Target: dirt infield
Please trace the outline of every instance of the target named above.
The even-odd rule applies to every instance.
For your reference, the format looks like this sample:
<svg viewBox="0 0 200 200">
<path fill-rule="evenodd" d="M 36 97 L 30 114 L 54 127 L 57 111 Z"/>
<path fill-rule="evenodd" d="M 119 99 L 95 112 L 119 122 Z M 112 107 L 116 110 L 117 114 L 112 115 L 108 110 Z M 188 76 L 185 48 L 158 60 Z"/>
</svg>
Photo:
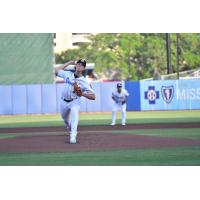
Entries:
<svg viewBox="0 0 200 200">
<path fill-rule="evenodd" d="M 31 152 L 73 152 L 88 151 L 109 150 L 113 149 L 117 150 L 128 149 L 158 148 L 171 147 L 200 145 L 200 140 L 188 139 L 183 139 L 168 137 L 164 137 L 150 136 L 140 135 L 122 134 L 112 133 L 112 130 L 121 130 L 144 129 L 185 128 L 200 128 L 200 124 L 195 123 L 191 123 L 187 124 L 153 124 L 131 125 L 123 126 L 119 125 L 115 126 L 80 126 L 79 128 L 78 143 L 74 145 L 64 142 L 69 140 L 69 136 L 65 135 L 65 127 L 54 127 L 32 128 L 18 128 L 0 129 L 0 133 L 31 133 L 54 132 L 58 131 L 58 134 L 54 135 L 38 135 L 40 134 L 30 136 L 30 135 L 19 136 L 12 138 L 0 139 L 0 153 L 7 152 L 14 152 L 18 153 Z"/>
<path fill-rule="evenodd" d="M 115 150 L 133 149 L 156 148 L 186 146 L 200 145 L 200 140 L 184 139 L 170 138 L 162 137 L 158 137 L 139 135 L 119 134 L 115 134 L 107 133 L 109 134 L 101 133 L 97 133 L 99 134 L 93 133 L 95 134 L 80 134 L 78 140 L 78 144 L 74 144 L 64 143 L 65 139 L 69 140 L 70 139 L 66 136 L 26 136 L 7 139 L 0 139 L 0 152 L 19 152 L 23 153 L 32 152 L 74 152 L 87 151 L 110 150 L 117 149 Z"/>
</svg>

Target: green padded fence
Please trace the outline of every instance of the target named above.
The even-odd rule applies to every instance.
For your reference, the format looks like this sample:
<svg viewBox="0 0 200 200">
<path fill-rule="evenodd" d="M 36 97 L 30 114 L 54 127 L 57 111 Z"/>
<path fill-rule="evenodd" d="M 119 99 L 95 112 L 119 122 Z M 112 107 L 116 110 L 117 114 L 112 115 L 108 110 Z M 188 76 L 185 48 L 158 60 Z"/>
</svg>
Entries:
<svg viewBox="0 0 200 200">
<path fill-rule="evenodd" d="M 52 33 L 1 33 L 0 36 L 0 84 L 21 84 L 34 83 L 32 84 L 39 83 L 53 83 L 53 62 L 52 39 Z"/>
</svg>

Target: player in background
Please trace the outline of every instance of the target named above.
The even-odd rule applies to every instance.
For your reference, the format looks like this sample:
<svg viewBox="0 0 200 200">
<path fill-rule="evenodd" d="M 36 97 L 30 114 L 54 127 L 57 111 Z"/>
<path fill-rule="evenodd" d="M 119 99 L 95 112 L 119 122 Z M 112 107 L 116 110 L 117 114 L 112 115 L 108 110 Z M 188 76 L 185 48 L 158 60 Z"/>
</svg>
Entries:
<svg viewBox="0 0 200 200">
<path fill-rule="evenodd" d="M 81 59 L 76 62 L 74 61 L 70 61 L 61 65 L 57 67 L 56 67 L 55 71 L 56 75 L 63 78 L 65 82 L 61 97 L 60 112 L 63 119 L 65 123 L 67 128 L 70 132 L 70 143 L 74 145 L 77 141 L 77 132 L 79 112 L 81 103 L 81 101 L 80 97 L 82 96 L 86 98 L 91 100 L 95 100 L 95 94 L 93 90 L 83 75 L 83 70 L 84 72 L 86 65 L 86 61 L 83 59 Z M 65 71 L 63 70 L 69 66 L 70 65 L 75 65 L 75 71 L 74 73 L 70 71 Z M 70 118 L 70 112 L 71 114 L 71 121 Z"/>
<path fill-rule="evenodd" d="M 117 84 L 117 89 L 113 92 L 112 93 L 112 98 L 114 102 L 113 101 L 112 117 L 112 121 L 111 125 L 115 125 L 116 123 L 116 114 L 117 110 L 120 110 L 122 114 L 122 125 L 126 125 L 126 97 L 130 95 L 128 94 L 127 90 L 123 89 L 122 88 L 122 84 L 120 83 Z"/>
</svg>

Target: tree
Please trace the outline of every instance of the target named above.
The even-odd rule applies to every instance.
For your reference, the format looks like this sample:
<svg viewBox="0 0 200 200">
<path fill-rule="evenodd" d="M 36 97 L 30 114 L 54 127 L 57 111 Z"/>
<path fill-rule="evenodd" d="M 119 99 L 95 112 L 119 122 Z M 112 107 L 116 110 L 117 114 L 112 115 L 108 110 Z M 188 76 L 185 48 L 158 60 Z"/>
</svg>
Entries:
<svg viewBox="0 0 200 200">
<path fill-rule="evenodd" d="M 145 33 L 141 34 L 137 33 L 103 33 L 89 36 L 91 43 L 79 44 L 78 49 L 74 49 L 65 51 L 60 54 L 56 54 L 56 63 L 62 63 L 72 59 L 77 59 L 77 57 L 86 58 L 88 62 L 95 62 L 95 72 L 105 72 L 111 70 L 120 72 L 120 78 L 127 80 L 137 80 L 152 77 L 155 69 L 159 70 L 161 74 L 166 74 L 166 47 L 165 34 L 163 33 L 149 34 Z M 200 67 L 200 34 L 180 34 L 180 49 L 181 49 L 179 57 L 181 70 L 192 69 L 196 67 Z M 176 34 L 171 34 L 171 60 L 173 72 L 176 72 Z"/>
</svg>

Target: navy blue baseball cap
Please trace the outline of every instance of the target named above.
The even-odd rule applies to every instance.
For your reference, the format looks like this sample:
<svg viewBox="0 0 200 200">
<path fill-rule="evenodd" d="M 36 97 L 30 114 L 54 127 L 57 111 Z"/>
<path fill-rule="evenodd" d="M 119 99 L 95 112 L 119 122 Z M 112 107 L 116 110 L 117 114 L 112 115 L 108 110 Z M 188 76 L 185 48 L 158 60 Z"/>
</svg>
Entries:
<svg viewBox="0 0 200 200">
<path fill-rule="evenodd" d="M 86 60 L 84 59 L 79 59 L 77 62 L 77 64 L 80 64 L 84 66 L 85 68 L 86 66 Z"/>
<path fill-rule="evenodd" d="M 119 83 L 117 84 L 117 88 L 119 88 L 123 86 L 121 85 L 123 84 Z"/>
</svg>

